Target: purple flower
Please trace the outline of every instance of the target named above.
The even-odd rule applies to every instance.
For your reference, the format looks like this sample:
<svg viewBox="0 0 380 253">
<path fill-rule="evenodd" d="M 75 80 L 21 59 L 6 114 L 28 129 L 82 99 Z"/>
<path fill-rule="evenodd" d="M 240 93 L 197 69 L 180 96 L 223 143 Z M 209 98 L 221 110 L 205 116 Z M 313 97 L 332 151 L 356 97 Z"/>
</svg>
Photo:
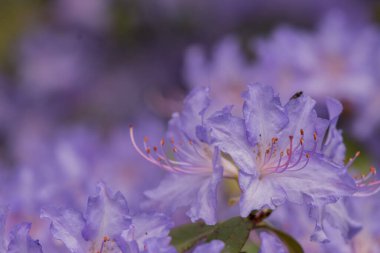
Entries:
<svg viewBox="0 0 380 253">
<path fill-rule="evenodd" d="M 354 131 L 358 137 L 368 137 L 379 122 L 378 114 L 374 113 L 377 103 L 377 97 L 379 93 L 378 57 L 380 50 L 379 44 L 380 40 L 378 29 L 372 25 L 362 21 L 360 17 L 350 17 L 338 11 L 328 13 L 320 22 L 315 32 L 308 32 L 285 26 L 281 26 L 274 31 L 269 39 L 255 41 L 254 50 L 259 57 L 253 71 L 257 81 L 272 85 L 280 94 L 282 101 L 286 101 L 297 91 L 302 90 L 320 102 L 324 100 L 326 96 L 332 96 L 349 104 L 354 116 Z M 283 50 L 290 47 L 295 50 Z"/>
<path fill-rule="evenodd" d="M 100 183 L 97 188 L 97 193 L 94 197 L 89 197 L 86 211 L 84 215 L 79 212 L 72 209 L 59 209 L 51 208 L 42 210 L 41 217 L 51 220 L 51 232 L 56 240 L 61 240 L 70 251 L 74 253 L 96 252 L 103 252 L 103 250 L 114 248 L 116 253 L 121 241 L 121 233 L 130 227 L 131 220 L 128 214 L 129 210 L 126 201 L 120 192 L 112 195 L 104 184 Z"/>
<path fill-rule="evenodd" d="M 221 156 L 218 148 L 207 144 L 206 136 L 202 131 L 201 125 L 203 121 L 206 111 L 210 104 L 208 89 L 195 89 L 187 98 L 185 101 L 183 112 L 174 114 L 169 124 L 169 130 L 168 135 L 171 154 L 170 156 L 166 154 L 167 141 L 162 139 L 159 146 L 150 146 L 146 137 L 144 141 L 144 151 L 138 146 L 134 138 L 133 128 L 131 128 L 131 136 L 132 142 L 138 152 L 147 160 L 163 168 L 171 173 L 160 184 L 157 188 L 146 192 L 146 196 L 150 199 L 149 204 L 157 207 L 162 210 L 174 211 L 177 207 L 184 206 L 190 207 L 187 213 L 190 218 L 194 221 L 202 219 L 208 224 L 215 224 L 216 220 L 217 192 L 218 186 L 223 177 L 237 177 L 237 169 L 231 162 Z"/>
<path fill-rule="evenodd" d="M 314 222 L 308 214 L 303 206 L 295 204 L 288 203 L 278 208 L 269 218 L 270 223 L 294 237 L 302 246 L 305 252 L 350 252 L 351 244 L 355 239 L 359 231 L 362 226 L 352 214 L 352 209 L 350 205 L 346 206 L 346 201 L 340 200 L 337 203 L 327 204 L 325 208 L 325 218 L 323 224 L 323 230 L 326 235 L 324 238 L 329 240 L 321 244 L 310 240 L 309 234 L 313 229 Z M 297 219 L 291 219 L 288 217 L 297 217 Z"/>
<path fill-rule="evenodd" d="M 174 115 L 169 125 L 169 136 L 177 139 L 171 141 L 172 152 L 168 155 L 165 151 L 165 140 L 161 141 L 160 149 L 156 146 L 151 147 L 146 139 L 144 143 L 144 152 L 136 145 L 132 127 L 131 132 L 132 142 L 139 153 L 146 159 L 172 173 L 156 189 L 146 192 L 151 204 L 161 209 L 173 211 L 180 206 L 191 206 L 187 213 L 193 221 L 200 218 L 213 225 L 216 221 L 217 188 L 222 176 L 238 180 L 241 189 L 240 204 L 240 214 L 245 217 L 253 210 L 268 208 L 274 209 L 287 201 L 310 207 L 312 218 L 316 221 L 315 230 L 312 239 L 319 241 L 327 241 L 323 226 L 324 217 L 328 217 L 327 205 L 334 203 L 346 196 L 372 194 L 379 190 L 379 182 L 364 183 L 353 179 L 347 172 L 358 154 L 345 165 L 343 161 L 345 149 L 340 131 L 335 128 L 343 106 L 337 101 L 329 98 L 327 105 L 330 116 L 329 120 L 318 117 L 314 107 L 316 102 L 310 98 L 299 94 L 283 106 L 271 87 L 257 84 L 248 86 L 248 91 L 244 93 L 243 118 L 232 116 L 232 106 L 227 106 L 221 110 L 210 114 L 207 110 L 210 104 L 207 89 L 197 89 L 191 93 L 185 102 L 184 112 Z M 350 224 L 338 214 L 330 215 L 332 224 L 346 234 L 350 233 Z"/>
<path fill-rule="evenodd" d="M 274 95 L 272 88 L 262 85 L 250 85 L 247 92 L 243 96 L 245 100 L 243 108 L 244 119 L 232 116 L 230 110 L 224 110 L 217 113 L 205 120 L 204 126 L 207 130 L 213 143 L 218 146 L 222 152 L 229 154 L 239 168 L 239 182 L 242 193 L 240 201 L 241 215 L 246 217 L 252 210 L 266 208 L 274 209 L 286 201 L 301 204 L 306 204 L 312 208 L 317 220 L 315 232 L 323 232 L 322 220 L 323 221 L 324 206 L 329 203 L 334 203 L 344 196 L 352 196 L 357 190 L 354 180 L 346 172 L 348 166 L 335 162 L 323 154 L 323 146 L 335 142 L 331 134 L 327 137 L 329 143 L 322 141 L 330 122 L 318 117 L 314 109 L 315 101 L 308 97 L 301 96 L 290 100 L 285 106 L 281 105 L 279 97 Z M 335 128 L 336 121 L 335 117 L 330 121 Z"/>
<path fill-rule="evenodd" d="M 145 252 L 144 250 L 155 245 L 164 245 L 168 249 L 167 253 L 171 253 L 170 249 L 168 236 L 169 230 L 173 225 L 171 221 L 161 214 L 142 214 L 135 216 L 131 216 L 124 196 L 119 192 L 112 194 L 104 183 L 99 183 L 97 189 L 97 194 L 88 199 L 86 212 L 83 214 L 72 209 L 64 209 L 50 208 L 42 210 L 41 217 L 51 220 L 51 232 L 54 238 L 63 242 L 70 252 L 76 253 L 97 252 L 103 253 L 108 252 L 123 252 L 134 253 Z M 151 250 L 146 253 L 153 253 Z"/>
<path fill-rule="evenodd" d="M 130 249 L 132 253 L 136 253 L 140 252 L 145 253 L 155 253 L 153 252 L 167 253 L 176 252 L 174 247 L 170 246 L 170 237 L 168 236 L 170 228 L 172 228 L 174 224 L 163 214 L 154 213 L 152 214 L 140 214 L 132 217 L 132 223 L 127 230 L 123 231 L 122 236 L 125 243 L 125 247 Z"/>
</svg>

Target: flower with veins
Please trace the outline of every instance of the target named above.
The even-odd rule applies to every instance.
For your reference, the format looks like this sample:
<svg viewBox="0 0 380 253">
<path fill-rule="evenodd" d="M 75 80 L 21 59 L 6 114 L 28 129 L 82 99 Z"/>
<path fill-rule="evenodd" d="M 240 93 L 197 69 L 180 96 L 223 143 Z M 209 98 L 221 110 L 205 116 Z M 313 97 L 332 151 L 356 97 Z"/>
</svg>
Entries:
<svg viewBox="0 0 380 253">
<path fill-rule="evenodd" d="M 154 190 L 146 192 L 147 198 L 159 208 L 172 210 L 180 206 L 191 206 L 187 213 L 193 221 L 200 218 L 211 224 L 216 223 L 216 190 L 222 177 L 237 179 L 241 191 L 240 202 L 240 211 L 242 216 L 247 217 L 251 211 L 266 208 L 274 209 L 287 201 L 308 206 L 312 209 L 311 214 L 316 222 L 315 232 L 312 236 L 312 240 L 327 241 L 323 228 L 323 217 L 326 205 L 333 203 L 346 196 L 372 194 L 379 189 L 379 181 L 367 182 L 371 175 L 356 181 L 346 172 L 360 153 L 357 153 L 347 164 L 343 163 L 345 149 L 340 131 L 336 130 L 336 124 L 342 109 L 338 101 L 331 99 L 327 102 L 330 119 L 319 118 L 314 108 L 316 102 L 309 97 L 295 96 L 284 107 L 270 86 L 258 85 L 248 85 L 248 90 L 243 95 L 243 118 L 232 115 L 232 106 L 226 106 L 222 110 L 206 115 L 206 110 L 209 106 L 208 89 L 195 89 L 185 101 L 184 111 L 180 114 L 175 114 L 169 124 L 169 138 L 175 136 L 177 142 L 171 141 L 171 154 L 165 154 L 165 140 L 161 141 L 160 148 L 149 146 L 147 139 L 144 140 L 144 153 L 137 145 L 134 139 L 133 128 L 131 128 L 131 137 L 133 145 L 144 158 L 172 173 Z"/>
<path fill-rule="evenodd" d="M 346 196 L 359 195 L 365 193 L 372 194 L 379 189 L 379 181 L 363 185 L 359 181 L 355 181 L 348 175 L 347 170 L 359 154 L 358 152 L 347 164 L 336 160 L 341 158 L 344 147 L 340 133 L 336 128 L 336 123 L 342 107 L 338 101 L 330 99 L 327 104 L 330 116 L 329 120 L 318 117 L 314 107 L 316 102 L 308 97 L 303 96 L 295 97 L 283 106 L 271 87 L 257 84 L 248 86 L 248 91 L 244 93 L 243 118 L 233 116 L 229 107 L 227 107 L 204 120 L 202 128 L 212 144 L 219 147 L 222 152 L 229 154 L 239 169 L 239 174 L 238 178 L 241 191 L 240 204 L 240 211 L 242 216 L 247 216 L 252 210 L 266 208 L 274 209 L 287 201 L 298 204 L 306 204 L 312 209 L 311 214 L 316 221 L 315 233 L 311 236 L 313 240 L 328 241 L 323 231 L 323 219 L 326 205 L 335 202 Z"/>
<path fill-rule="evenodd" d="M 121 238 L 120 236 L 123 230 L 128 229 L 131 223 L 131 220 L 128 214 L 128 208 L 127 203 L 122 194 L 118 192 L 112 196 L 104 183 L 99 183 L 97 187 L 97 193 L 94 197 L 89 197 L 86 211 L 84 216 L 82 213 L 72 209 L 67 209 L 47 208 L 42 210 L 41 217 L 51 220 L 51 232 L 54 238 L 63 242 L 70 252 L 77 253 L 86 253 L 90 252 L 97 253 L 101 253 L 122 252 L 120 248 Z"/>
<path fill-rule="evenodd" d="M 142 214 L 134 216 L 130 215 L 127 203 L 123 195 L 119 192 L 112 194 L 104 183 L 99 183 L 97 187 L 97 193 L 94 197 L 89 197 L 86 211 L 84 215 L 81 213 L 71 209 L 57 209 L 51 208 L 42 210 L 41 218 L 48 218 L 51 222 L 51 231 L 55 239 L 62 241 L 70 252 L 77 253 L 153 253 L 154 251 L 145 250 L 153 247 L 158 244 L 168 250 L 161 253 L 171 253 L 175 249 L 169 245 L 170 240 L 168 236 L 169 230 L 174 224 L 162 214 Z"/>
<path fill-rule="evenodd" d="M 185 206 L 189 207 L 187 214 L 193 221 L 202 219 L 208 224 L 215 224 L 217 220 L 216 217 L 217 195 L 218 186 L 223 177 L 230 178 L 237 178 L 238 174 L 238 170 L 235 165 L 220 152 L 217 146 L 210 145 L 206 135 L 202 130 L 201 125 L 206 114 L 210 104 L 209 89 L 205 88 L 195 89 L 186 99 L 182 113 L 175 113 L 169 123 L 168 140 L 162 139 L 159 146 L 150 146 L 146 137 L 143 141 L 144 151 L 137 144 L 135 140 L 133 127 L 130 128 L 131 141 L 133 145 L 143 158 L 171 173 L 166 177 L 156 189 L 148 191 L 145 193 L 149 200 L 147 204 L 166 211 L 173 211 L 178 207 Z"/>
</svg>

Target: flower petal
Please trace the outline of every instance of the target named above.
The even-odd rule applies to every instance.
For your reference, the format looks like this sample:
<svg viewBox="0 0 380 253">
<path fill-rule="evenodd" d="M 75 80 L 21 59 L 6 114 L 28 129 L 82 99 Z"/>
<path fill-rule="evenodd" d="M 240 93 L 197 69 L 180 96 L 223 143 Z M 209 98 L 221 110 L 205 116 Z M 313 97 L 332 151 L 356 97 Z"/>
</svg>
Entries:
<svg viewBox="0 0 380 253">
<path fill-rule="evenodd" d="M 203 219 L 207 225 L 214 225 L 217 221 L 216 215 L 217 201 L 217 190 L 220 183 L 223 177 L 223 168 L 221 164 L 220 157 L 220 153 L 218 149 L 219 148 L 215 148 L 213 160 L 213 173 L 211 177 L 204 181 L 198 191 L 196 200 L 192 203 L 191 208 L 187 213 L 190 218 L 194 222 L 199 219 Z"/>
<path fill-rule="evenodd" d="M 158 240 L 158 239 L 167 238 L 171 228 L 175 225 L 167 216 L 157 213 L 152 214 L 140 214 L 133 217 L 131 226 L 127 230 L 123 231 L 122 237 L 123 237 L 125 241 L 129 242 L 136 241 L 140 250 L 144 249 L 146 243 L 150 238 L 154 238 Z"/>
<path fill-rule="evenodd" d="M 85 221 L 80 213 L 70 209 L 55 209 L 52 208 L 48 209 L 43 209 L 41 212 L 41 218 L 48 218 L 51 222 L 51 232 L 55 239 L 61 240 L 70 251 L 74 253 L 86 253 L 86 243 L 82 236 L 81 231 L 85 225 Z"/>
<path fill-rule="evenodd" d="M 219 147 L 222 152 L 229 154 L 238 167 L 247 173 L 254 175 L 257 173 L 254 166 L 255 162 L 252 155 L 250 146 L 246 139 L 246 133 L 243 119 L 238 118 L 233 116 L 231 112 L 232 107 L 225 107 L 224 109 L 215 113 L 208 118 L 205 122 L 204 127 L 207 128 L 210 136 L 210 140 L 212 144 Z M 228 170 L 230 166 L 225 166 L 225 170 Z M 237 168 L 233 168 L 237 170 Z"/>
<path fill-rule="evenodd" d="M 112 196 L 111 192 L 104 183 L 99 183 L 97 187 L 97 195 L 88 199 L 87 209 L 85 214 L 86 224 L 82 232 L 83 236 L 86 240 L 93 240 L 97 238 L 103 238 L 104 236 L 113 237 L 120 235 L 122 231 L 128 228 L 131 223 L 129 216 L 128 217 L 129 211 L 127 202 L 122 194 L 118 192 Z"/>
<path fill-rule="evenodd" d="M 266 143 L 270 143 L 270 140 L 274 137 L 287 125 L 289 121 L 284 109 L 281 105 L 279 97 L 274 95 L 273 89 L 269 86 L 258 84 L 248 86 L 248 91 L 243 94 L 245 101 L 243 107 L 243 111 L 247 132 L 248 140 L 252 146 L 256 145 L 259 142 Z"/>
<path fill-rule="evenodd" d="M 204 115 L 206 111 L 210 104 L 209 92 L 209 88 L 196 88 L 187 96 L 184 102 L 184 107 L 181 114 L 175 113 L 169 123 L 169 137 L 181 138 L 182 135 L 185 135 L 186 139 L 192 140 L 196 140 L 196 126 L 201 125 L 203 120 Z"/>
<path fill-rule="evenodd" d="M 329 97 L 326 101 L 327 108 L 329 113 L 330 124 L 328 132 L 327 138 L 323 147 L 323 154 L 327 157 L 333 161 L 338 164 L 343 164 L 346 154 L 346 150 L 345 146 L 343 142 L 342 132 L 336 128 L 337 123 L 339 116 L 343 110 L 342 104 L 337 100 Z"/>
</svg>

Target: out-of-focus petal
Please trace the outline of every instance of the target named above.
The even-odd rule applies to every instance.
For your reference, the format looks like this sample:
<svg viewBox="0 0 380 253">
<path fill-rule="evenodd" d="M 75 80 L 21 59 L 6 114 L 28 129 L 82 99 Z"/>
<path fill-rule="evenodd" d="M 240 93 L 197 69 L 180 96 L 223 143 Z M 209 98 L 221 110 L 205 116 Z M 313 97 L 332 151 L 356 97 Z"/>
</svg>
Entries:
<svg viewBox="0 0 380 253">
<path fill-rule="evenodd" d="M 259 253 L 286 253 L 288 252 L 286 248 L 276 236 L 266 232 L 261 232 L 260 234 L 261 244 Z"/>
<path fill-rule="evenodd" d="M 206 253 L 204 252 L 211 253 L 220 253 L 223 249 L 225 245 L 224 242 L 223 242 L 219 240 L 214 240 L 210 242 L 200 245 L 195 248 L 194 253 Z"/>
</svg>

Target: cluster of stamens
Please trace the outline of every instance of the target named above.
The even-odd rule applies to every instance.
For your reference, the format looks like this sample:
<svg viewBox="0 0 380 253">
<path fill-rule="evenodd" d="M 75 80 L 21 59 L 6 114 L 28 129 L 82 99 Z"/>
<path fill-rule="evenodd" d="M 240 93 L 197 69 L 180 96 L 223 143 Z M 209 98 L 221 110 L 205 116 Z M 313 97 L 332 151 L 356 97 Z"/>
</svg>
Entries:
<svg viewBox="0 0 380 253">
<path fill-rule="evenodd" d="M 150 162 L 168 171 L 175 173 L 197 174 L 208 173 L 212 170 L 212 166 L 210 166 L 210 159 L 200 147 L 198 144 L 191 140 L 188 140 L 186 144 L 183 142 L 176 143 L 172 137 L 169 142 L 170 147 L 166 147 L 166 140 L 162 138 L 158 146 L 150 146 L 148 137 L 144 137 L 143 145 L 144 151 L 138 146 L 135 140 L 133 127 L 130 125 L 130 136 L 133 146 L 141 156 Z M 168 157 L 167 151 L 171 151 L 173 158 Z"/>
<path fill-rule="evenodd" d="M 300 170 L 306 167 L 309 162 L 310 158 L 315 154 L 317 146 L 317 134 L 315 131 L 313 134 L 314 144 L 312 150 L 309 151 L 305 150 L 304 143 L 304 130 L 300 128 L 300 137 L 297 145 L 294 145 L 294 136 L 289 136 L 289 144 L 285 151 L 280 151 L 278 161 L 274 163 L 273 158 L 276 159 L 276 153 L 278 150 L 278 141 L 279 141 L 277 137 L 273 137 L 269 148 L 265 150 L 265 153 L 263 161 L 261 165 L 261 170 L 262 174 L 266 175 L 274 173 L 282 173 L 286 171 L 295 171 Z"/>
<path fill-rule="evenodd" d="M 374 178 L 377 173 L 376 168 L 372 166 L 371 166 L 368 173 L 367 174 L 363 174 L 359 176 L 355 177 L 355 182 L 357 186 L 359 191 L 354 195 L 358 196 L 369 196 L 374 194 L 380 191 L 380 180 L 377 180 Z"/>
</svg>

